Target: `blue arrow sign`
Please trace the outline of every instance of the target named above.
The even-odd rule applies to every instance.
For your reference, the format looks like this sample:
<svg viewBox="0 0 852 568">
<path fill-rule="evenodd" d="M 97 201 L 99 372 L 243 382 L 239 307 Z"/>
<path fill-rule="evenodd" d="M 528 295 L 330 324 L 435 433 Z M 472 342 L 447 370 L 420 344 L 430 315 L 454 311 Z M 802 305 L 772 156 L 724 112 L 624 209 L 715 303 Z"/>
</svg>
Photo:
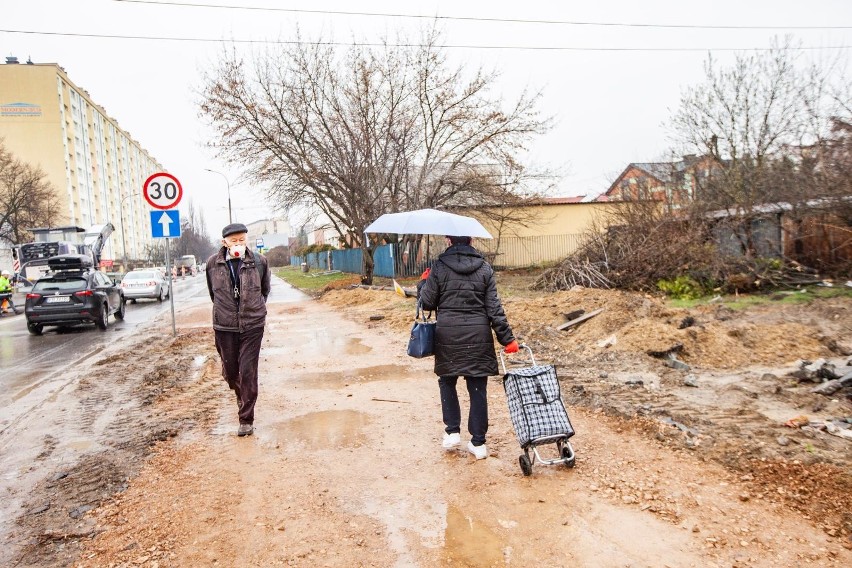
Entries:
<svg viewBox="0 0 852 568">
<path fill-rule="evenodd" d="M 181 233 L 179 210 L 166 210 L 150 211 L 152 234 L 152 238 L 173 238 L 180 237 Z"/>
</svg>

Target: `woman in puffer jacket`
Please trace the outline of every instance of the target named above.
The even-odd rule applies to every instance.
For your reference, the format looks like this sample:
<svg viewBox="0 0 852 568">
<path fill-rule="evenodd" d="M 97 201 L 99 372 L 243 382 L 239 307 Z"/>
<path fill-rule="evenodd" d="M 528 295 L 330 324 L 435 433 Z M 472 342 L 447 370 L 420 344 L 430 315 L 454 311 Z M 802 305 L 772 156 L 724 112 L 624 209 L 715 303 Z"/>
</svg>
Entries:
<svg viewBox="0 0 852 568">
<path fill-rule="evenodd" d="M 485 443 L 488 425 L 487 388 L 487 376 L 498 374 L 497 360 L 494 348 L 492 330 L 507 353 L 517 352 L 518 346 L 508 322 L 498 295 L 492 268 L 471 244 L 471 238 L 466 236 L 447 236 L 448 247 L 425 273 L 418 287 L 421 304 L 424 309 L 438 311 L 434 347 L 435 364 L 434 371 L 438 377 L 445 431 L 442 444 L 445 449 L 453 449 L 459 445 L 461 414 L 456 386 L 459 376 L 464 376 L 470 398 L 468 429 L 471 439 L 466 448 L 478 459 L 485 459 L 488 454 Z"/>
</svg>

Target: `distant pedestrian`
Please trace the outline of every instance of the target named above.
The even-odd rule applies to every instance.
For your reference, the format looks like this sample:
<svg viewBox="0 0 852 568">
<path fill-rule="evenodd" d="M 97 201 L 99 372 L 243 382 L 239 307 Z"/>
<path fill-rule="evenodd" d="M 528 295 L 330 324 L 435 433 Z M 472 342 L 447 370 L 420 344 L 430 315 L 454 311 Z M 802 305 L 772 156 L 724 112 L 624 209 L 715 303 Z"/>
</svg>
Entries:
<svg viewBox="0 0 852 568">
<path fill-rule="evenodd" d="M 4 295 L 0 301 L 0 312 L 4 314 L 9 313 L 10 306 L 14 311 L 14 304 L 12 300 L 12 293 L 14 292 L 12 284 L 12 274 L 7 270 L 3 270 L 0 273 L 0 295 Z"/>
<path fill-rule="evenodd" d="M 213 324 L 216 347 L 221 359 L 223 376 L 236 395 L 238 407 L 239 427 L 237 433 L 240 437 L 253 434 L 254 412 L 258 394 L 258 364 L 266 317 L 266 301 L 270 291 L 270 278 L 267 261 L 263 256 L 254 254 L 246 248 L 248 230 L 244 224 L 234 223 L 226 226 L 222 232 L 222 248 L 207 260 L 206 267 L 207 286 L 213 305 Z"/>
<path fill-rule="evenodd" d="M 464 236 L 447 236 L 448 247 L 422 276 L 422 281 L 418 286 L 420 300 L 424 309 L 438 311 L 434 348 L 435 363 L 434 371 L 438 377 L 445 431 L 442 444 L 445 449 L 454 449 L 460 442 L 461 411 L 456 387 L 459 376 L 464 376 L 470 398 L 468 429 L 471 439 L 466 448 L 478 459 L 487 458 L 486 435 L 488 427 L 487 382 L 488 376 L 499 374 L 492 330 L 507 353 L 517 352 L 519 346 L 509 325 L 498 295 L 492 268 L 471 244 L 471 238 Z"/>
</svg>

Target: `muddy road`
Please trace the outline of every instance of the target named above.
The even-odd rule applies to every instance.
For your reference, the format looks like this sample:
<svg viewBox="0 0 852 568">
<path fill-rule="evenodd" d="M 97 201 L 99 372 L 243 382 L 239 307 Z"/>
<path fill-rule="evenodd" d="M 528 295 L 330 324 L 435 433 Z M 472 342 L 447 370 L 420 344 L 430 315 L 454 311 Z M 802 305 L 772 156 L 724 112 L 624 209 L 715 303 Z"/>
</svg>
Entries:
<svg viewBox="0 0 852 568">
<path fill-rule="evenodd" d="M 89 359 L 76 380 L 45 405 L 47 414 L 22 418 L 18 444 L 4 440 L 3 457 L 33 444 L 37 455 L 13 471 L 4 465 L 3 493 L 16 500 L 13 517 L 5 526 L 1 564 L 17 566 L 528 566 L 537 564 L 591 566 L 840 566 L 852 563 L 844 534 L 829 535 L 819 521 L 754 487 L 754 479 L 671 439 L 677 428 L 660 428 L 656 434 L 598 403 L 572 406 L 576 468 L 535 465 L 532 477 L 523 477 L 499 378 L 489 381 L 489 459 L 478 461 L 464 451 L 444 451 L 436 380 L 429 360 L 413 360 L 404 355 L 405 338 L 392 323 L 405 312 L 363 295 L 341 295 L 338 302 L 308 300 L 275 278 L 261 358 L 261 382 L 254 437 L 236 438 L 236 408 L 220 374 L 208 325 L 210 309 L 204 304 L 180 312 L 178 338 L 138 334 L 123 346 L 111 346 Z M 562 386 L 567 399 L 583 399 L 591 390 L 566 379 Z M 618 390 L 592 394 L 618 398 Z"/>
</svg>

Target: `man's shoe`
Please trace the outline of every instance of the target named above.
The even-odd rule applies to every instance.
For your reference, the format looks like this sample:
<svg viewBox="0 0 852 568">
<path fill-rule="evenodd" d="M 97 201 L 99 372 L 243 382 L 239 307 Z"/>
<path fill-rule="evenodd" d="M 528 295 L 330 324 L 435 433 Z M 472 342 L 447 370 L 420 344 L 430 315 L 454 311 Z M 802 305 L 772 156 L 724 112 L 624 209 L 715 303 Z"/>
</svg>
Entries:
<svg viewBox="0 0 852 568">
<path fill-rule="evenodd" d="M 487 449 L 485 444 L 478 446 L 474 446 L 472 442 L 469 442 L 467 447 L 468 451 L 474 455 L 477 460 L 487 458 L 488 454 Z"/>
<path fill-rule="evenodd" d="M 460 433 L 444 433 L 443 438 L 442 444 L 443 448 L 448 450 L 456 448 L 460 443 Z"/>
<path fill-rule="evenodd" d="M 240 437 L 252 435 L 253 431 L 253 424 L 240 424 L 237 434 Z"/>
</svg>

